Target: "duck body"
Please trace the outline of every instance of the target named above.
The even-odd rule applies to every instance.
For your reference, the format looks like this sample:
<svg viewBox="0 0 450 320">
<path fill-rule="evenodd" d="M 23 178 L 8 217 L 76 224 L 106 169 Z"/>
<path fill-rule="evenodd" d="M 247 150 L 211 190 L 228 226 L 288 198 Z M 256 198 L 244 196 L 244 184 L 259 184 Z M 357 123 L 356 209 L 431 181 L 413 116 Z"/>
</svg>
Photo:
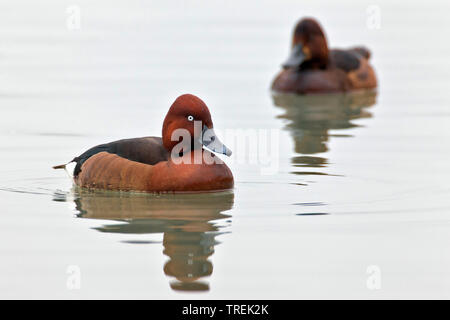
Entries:
<svg viewBox="0 0 450 320">
<path fill-rule="evenodd" d="M 286 93 L 309 94 L 316 94 L 348 91 L 350 86 L 346 73 L 340 69 L 334 68 L 328 68 L 330 69 L 318 70 L 300 70 L 290 69 L 282 70 L 275 79 L 272 86 L 273 91 Z"/>
<path fill-rule="evenodd" d="M 114 190 L 119 191 L 131 191 L 156 193 L 177 192 L 200 192 L 219 191 L 232 189 L 234 183 L 231 171 L 225 163 L 218 164 L 194 163 L 193 153 L 186 154 L 180 159 L 181 163 L 174 162 L 170 157 L 166 160 L 160 161 L 154 164 L 149 164 L 130 160 L 116 154 L 102 151 L 90 157 L 82 164 L 82 169 L 78 175 L 74 177 L 75 183 L 82 188 Z M 209 153 L 213 158 L 213 154 L 205 150 L 201 153 Z"/>
<path fill-rule="evenodd" d="M 310 94 L 333 93 L 344 92 L 361 89 L 371 89 L 376 88 L 377 82 L 375 73 L 369 62 L 370 56 L 370 51 L 363 47 L 357 47 L 345 50 L 339 49 L 335 49 L 329 50 L 325 36 L 322 29 L 316 21 L 310 18 L 301 20 L 297 25 L 294 31 L 293 44 L 293 48 L 290 56 L 287 61 L 283 64 L 283 70 L 277 75 L 272 84 L 272 90 L 285 93 Z"/>
<path fill-rule="evenodd" d="M 132 191 L 158 193 L 176 192 L 191 193 L 221 191 L 233 188 L 234 180 L 231 171 L 223 161 L 213 153 L 203 149 L 203 145 L 214 151 L 230 155 L 231 153 L 216 137 L 213 130 L 209 111 L 203 101 L 193 95 L 183 95 L 176 100 L 167 114 L 163 127 L 163 137 L 146 137 L 121 140 L 93 147 L 71 161 L 76 163 L 73 176 L 76 185 L 83 188 L 122 191 Z M 173 132 L 179 129 L 185 130 L 189 135 L 189 139 L 181 151 L 172 152 L 177 143 L 171 139 Z M 192 121 L 197 120 L 204 127 L 200 137 L 194 131 Z M 65 168 L 64 164 L 53 168 Z"/>
</svg>

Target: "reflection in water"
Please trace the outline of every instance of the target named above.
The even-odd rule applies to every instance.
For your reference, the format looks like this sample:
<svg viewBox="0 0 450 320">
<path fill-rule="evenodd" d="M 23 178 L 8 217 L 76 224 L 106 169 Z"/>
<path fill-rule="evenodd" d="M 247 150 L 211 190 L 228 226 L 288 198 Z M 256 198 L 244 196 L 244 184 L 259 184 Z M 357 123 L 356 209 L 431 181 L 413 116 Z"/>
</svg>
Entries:
<svg viewBox="0 0 450 320">
<path fill-rule="evenodd" d="M 163 233 L 164 254 L 170 257 L 164 267 L 165 274 L 176 279 L 170 283 L 171 289 L 186 291 L 204 291 L 209 290 L 209 284 L 201 279 L 212 274 L 213 266 L 209 258 L 214 252 L 214 246 L 219 243 L 215 240 L 221 227 L 212 221 L 231 217 L 222 213 L 231 209 L 233 205 L 234 194 L 230 192 L 203 194 L 152 195 L 146 194 L 132 194 L 109 192 L 92 192 L 77 189 L 75 204 L 81 218 L 104 219 L 124 222 L 117 224 L 107 224 L 95 229 L 101 232 L 129 234 L 140 234 Z M 126 241 L 130 243 L 148 243 L 150 242 L 139 241 Z"/>
<path fill-rule="evenodd" d="M 293 166 L 299 168 L 306 167 L 315 168 L 326 167 L 328 163 L 327 158 L 312 155 L 328 151 L 327 143 L 330 136 L 349 137 L 349 135 L 333 135 L 329 134 L 329 129 L 346 129 L 356 127 L 351 120 L 362 118 L 369 118 L 373 116 L 365 108 L 374 105 L 376 101 L 376 91 L 363 91 L 354 93 L 338 94 L 314 95 L 303 96 L 291 94 L 281 94 L 277 93 L 273 95 L 275 105 L 284 109 L 286 112 L 278 117 L 289 120 L 289 123 L 285 126 L 291 133 L 294 140 L 295 148 L 295 152 L 303 155 L 292 158 Z M 293 174 L 306 175 L 326 175 L 321 172 L 297 171 Z"/>
</svg>

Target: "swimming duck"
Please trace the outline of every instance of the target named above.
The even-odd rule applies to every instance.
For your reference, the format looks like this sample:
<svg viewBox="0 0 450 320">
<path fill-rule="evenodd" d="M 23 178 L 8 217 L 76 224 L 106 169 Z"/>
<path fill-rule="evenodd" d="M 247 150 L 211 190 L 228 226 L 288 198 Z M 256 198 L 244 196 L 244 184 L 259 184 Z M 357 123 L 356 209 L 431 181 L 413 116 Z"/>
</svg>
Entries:
<svg viewBox="0 0 450 320">
<path fill-rule="evenodd" d="M 377 86 L 377 82 L 374 70 L 369 63 L 370 55 L 370 51 L 363 47 L 357 47 L 345 50 L 337 49 L 329 50 L 324 32 L 318 22 L 311 18 L 304 18 L 298 22 L 294 30 L 293 37 L 291 54 L 287 60 L 283 65 L 283 69 L 277 76 L 273 82 L 272 86 L 272 90 L 279 92 L 287 92 L 301 94 L 306 94 L 340 92 L 344 92 L 357 89 L 372 89 Z"/>
<path fill-rule="evenodd" d="M 74 182 L 79 186 L 84 188 L 129 191 L 153 192 L 157 193 L 166 192 L 208 192 L 232 189 L 234 184 L 232 172 L 223 161 L 205 148 L 217 153 L 230 156 L 231 152 L 217 137 L 214 131 L 209 109 L 202 100 L 192 94 L 184 94 L 177 98 L 170 108 L 164 120 L 162 130 L 162 137 L 146 137 L 120 140 L 96 146 L 70 161 L 76 163 L 73 174 Z M 65 168 L 66 164 L 52 167 L 58 169 Z"/>
</svg>

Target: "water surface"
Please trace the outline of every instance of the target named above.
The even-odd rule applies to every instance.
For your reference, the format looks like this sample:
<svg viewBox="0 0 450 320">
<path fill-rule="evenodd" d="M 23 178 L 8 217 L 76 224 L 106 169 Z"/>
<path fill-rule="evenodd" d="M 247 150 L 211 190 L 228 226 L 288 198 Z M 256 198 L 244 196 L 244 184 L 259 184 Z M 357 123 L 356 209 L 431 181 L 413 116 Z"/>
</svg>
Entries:
<svg viewBox="0 0 450 320">
<path fill-rule="evenodd" d="M 379 30 L 366 27 L 368 2 L 331 2 L 265 1 L 238 3 L 219 1 L 184 1 L 171 4 L 130 1 L 124 4 L 101 1 L 76 1 L 81 11 L 81 30 L 68 30 L 66 8 L 74 3 L 54 0 L 37 1 L 4 1 L 0 6 L 0 96 L 2 115 L 0 119 L 0 256 L 0 298 L 233 298 L 450 298 L 450 208 L 449 89 L 448 35 L 448 2 L 394 4 L 387 1 L 378 2 L 382 19 Z M 167 196 L 87 192 L 73 188 L 70 178 L 62 171 L 53 171 L 50 166 L 63 163 L 94 145 L 128 137 L 160 135 L 162 121 L 173 99 L 186 91 L 200 96 L 210 107 L 216 131 L 244 129 L 278 131 L 278 143 L 273 150 L 277 172 L 263 175 L 264 158 L 254 163 L 237 161 L 238 151 L 228 162 L 236 181 L 234 192 L 213 195 Z M 269 91 L 270 83 L 288 52 L 291 30 L 296 20 L 303 15 L 316 16 L 324 25 L 331 47 L 365 44 L 371 49 L 380 84 L 379 91 L 317 97 L 274 95 Z M 67 285 L 72 265 L 81 271 L 81 287 L 72 291 Z M 381 288 L 368 286 L 373 266 L 380 271 Z M 232 147 L 225 134 L 220 138 Z"/>
</svg>

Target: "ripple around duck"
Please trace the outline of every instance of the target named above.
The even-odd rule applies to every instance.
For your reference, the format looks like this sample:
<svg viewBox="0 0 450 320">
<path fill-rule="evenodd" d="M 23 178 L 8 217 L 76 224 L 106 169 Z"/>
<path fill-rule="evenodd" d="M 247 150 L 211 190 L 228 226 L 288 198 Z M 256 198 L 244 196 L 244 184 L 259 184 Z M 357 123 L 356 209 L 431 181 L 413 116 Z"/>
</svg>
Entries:
<svg viewBox="0 0 450 320">
<path fill-rule="evenodd" d="M 230 216 L 226 212 L 232 209 L 234 202 L 234 193 L 230 191 L 204 194 L 154 194 L 81 189 L 75 186 L 66 191 L 61 189 L 45 188 L 38 185 L 52 180 L 45 178 L 27 178 L 10 180 L 9 187 L 1 187 L 0 191 L 50 197 L 52 201 L 73 203 L 77 218 L 95 220 L 101 224 L 90 228 L 103 234 L 115 234 L 121 236 L 120 243 L 135 245 L 162 245 L 164 255 L 169 258 L 163 267 L 164 273 L 171 278 L 169 285 L 174 291 L 209 291 L 209 283 L 203 279 L 213 273 L 213 264 L 210 259 L 219 243 L 217 236 L 228 233 L 225 229 L 230 226 L 231 222 Z M 152 235 L 163 235 L 162 241 L 146 238 Z"/>
<path fill-rule="evenodd" d="M 327 203 L 319 202 L 306 202 L 302 203 L 294 203 L 293 205 L 303 206 L 310 207 L 321 206 L 325 206 L 326 204 Z"/>
</svg>

